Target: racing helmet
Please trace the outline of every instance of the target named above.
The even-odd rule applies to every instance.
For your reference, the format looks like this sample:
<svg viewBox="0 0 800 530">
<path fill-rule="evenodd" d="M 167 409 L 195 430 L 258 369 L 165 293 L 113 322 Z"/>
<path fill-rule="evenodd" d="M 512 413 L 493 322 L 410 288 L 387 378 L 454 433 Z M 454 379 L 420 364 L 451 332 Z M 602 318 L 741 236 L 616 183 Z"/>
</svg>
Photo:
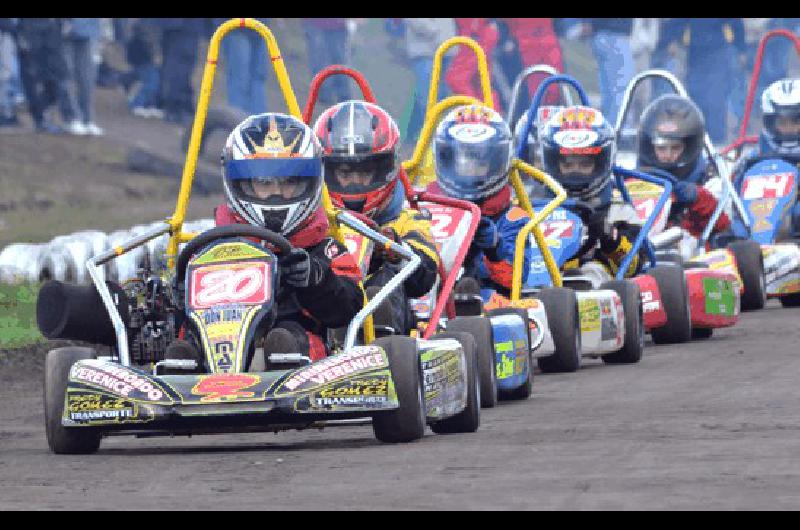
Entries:
<svg viewBox="0 0 800 530">
<path fill-rule="evenodd" d="M 228 137 L 222 152 L 222 171 L 224 191 L 232 208 L 251 225 L 262 226 L 286 236 L 294 234 L 317 210 L 321 196 L 323 179 L 322 174 L 321 148 L 311 128 L 295 117 L 279 113 L 264 113 L 249 117 L 235 127 Z"/>
<path fill-rule="evenodd" d="M 497 112 L 486 106 L 475 104 L 458 107 L 449 112 L 437 128 L 433 141 L 434 163 L 438 184 L 445 193 L 453 197 L 473 201 L 479 201 L 490 197 L 498 192 L 507 184 L 512 155 L 512 138 L 510 127 Z"/>
<path fill-rule="evenodd" d="M 616 149 L 614 132 L 611 126 L 599 110 L 584 106 L 570 106 L 562 109 L 551 116 L 541 130 L 541 146 L 544 171 L 548 173 L 564 187 L 570 197 L 582 200 L 588 200 L 599 196 L 607 187 L 611 179 L 611 168 Z"/>
<path fill-rule="evenodd" d="M 332 200 L 336 205 L 372 216 L 383 208 L 389 201 L 398 181 L 398 167 L 397 154 L 399 139 L 399 129 L 393 118 L 382 107 L 362 101 L 345 101 L 328 109 L 315 121 L 314 130 L 321 143 L 325 180 Z"/>
<path fill-rule="evenodd" d="M 768 148 L 779 155 L 791 156 L 796 158 L 800 153 L 800 128 L 796 126 L 789 127 L 795 129 L 789 132 L 778 130 L 784 128 L 783 122 L 792 122 L 800 124 L 800 79 L 783 79 L 773 83 L 762 93 L 761 106 L 764 126 L 761 135 Z"/>
<path fill-rule="evenodd" d="M 537 110 L 537 115 L 533 123 L 527 138 L 523 140 L 522 135 L 524 127 L 527 122 L 530 109 L 525 111 L 516 123 L 514 130 L 514 152 L 516 153 L 520 143 L 524 143 L 525 147 L 523 150 L 521 159 L 525 162 L 537 168 L 541 168 L 541 161 L 540 144 L 537 140 L 541 135 L 541 130 L 543 126 L 552 115 L 564 106 L 542 105 Z"/>
<path fill-rule="evenodd" d="M 661 169 L 670 173 L 679 179 L 686 179 L 696 167 L 703 150 L 705 133 L 705 123 L 703 115 L 697 105 L 688 98 L 674 94 L 667 94 L 659 97 L 644 110 L 637 140 L 638 166 Z M 659 157 L 658 149 L 670 149 L 670 146 L 682 146 L 680 154 L 673 155 L 668 151 Z"/>
</svg>

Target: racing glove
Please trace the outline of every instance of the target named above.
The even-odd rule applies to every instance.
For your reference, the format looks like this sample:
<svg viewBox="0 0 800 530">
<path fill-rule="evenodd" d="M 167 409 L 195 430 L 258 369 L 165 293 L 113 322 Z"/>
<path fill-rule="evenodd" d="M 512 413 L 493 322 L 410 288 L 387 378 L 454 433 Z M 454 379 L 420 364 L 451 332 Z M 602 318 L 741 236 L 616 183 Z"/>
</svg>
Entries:
<svg viewBox="0 0 800 530">
<path fill-rule="evenodd" d="M 474 244 L 479 248 L 483 250 L 491 250 L 496 249 L 499 243 L 499 232 L 496 224 L 490 217 L 482 216 L 478 225 L 474 238 Z"/>
<path fill-rule="evenodd" d="M 397 263 L 401 261 L 402 257 L 394 251 L 387 249 L 381 245 L 376 245 L 375 254 L 381 259 L 390 263 Z M 394 242 L 399 244 L 401 243 L 401 239 L 397 233 L 392 227 L 387 226 L 381 228 L 380 233 Z"/>
<path fill-rule="evenodd" d="M 281 282 L 285 285 L 300 288 L 314 287 L 320 284 L 324 276 L 325 268 L 319 261 L 308 254 L 305 250 L 295 248 L 289 254 L 280 256 L 279 261 Z"/>
<path fill-rule="evenodd" d="M 698 193 L 696 184 L 690 182 L 680 181 L 673 186 L 673 194 L 675 197 L 676 204 L 693 204 L 697 199 L 697 195 Z"/>
</svg>

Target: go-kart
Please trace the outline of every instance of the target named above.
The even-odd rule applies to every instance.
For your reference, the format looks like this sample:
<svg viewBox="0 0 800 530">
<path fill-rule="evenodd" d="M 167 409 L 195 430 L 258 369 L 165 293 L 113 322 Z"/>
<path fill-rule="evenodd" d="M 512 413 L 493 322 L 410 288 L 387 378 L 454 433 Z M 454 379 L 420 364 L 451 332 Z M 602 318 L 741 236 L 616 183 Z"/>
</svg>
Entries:
<svg viewBox="0 0 800 530">
<path fill-rule="evenodd" d="M 741 310 L 761 310 L 766 300 L 764 265 L 758 244 L 749 239 L 749 225 L 744 207 L 731 184 L 729 164 L 716 152 L 707 134 L 704 139 L 705 155 L 720 178 L 711 180 L 707 186 L 718 198 L 717 207 L 709 218 L 700 238 L 696 238 L 678 226 L 666 228 L 666 219 L 660 220 L 649 233 L 657 248 L 657 256 L 664 260 L 685 264 L 685 272 L 689 286 L 689 297 L 692 302 L 692 319 L 695 337 L 709 337 L 713 328 L 726 327 L 735 323 L 734 315 L 701 315 L 709 307 L 705 285 L 713 283 L 711 271 L 727 272 L 735 277 L 736 289 L 741 296 Z M 635 128 L 623 128 L 636 89 L 646 80 L 661 79 L 682 97 L 689 97 L 680 81 L 669 72 L 661 70 L 647 70 L 635 76 L 626 88 L 616 126 L 618 138 Z M 723 212 L 733 219 L 744 219 L 744 222 L 734 222 L 734 226 L 740 225 L 741 236 L 735 240 L 718 235 L 712 236 L 712 231 Z M 637 185 L 638 197 L 634 197 L 638 213 L 642 216 L 650 206 L 652 200 L 647 196 L 653 193 L 644 182 Z M 635 150 L 622 153 L 626 165 L 636 165 Z M 669 173 L 658 171 L 658 175 L 675 183 L 675 178 Z M 671 209 L 668 204 L 662 212 L 665 217 Z M 706 249 L 713 245 L 714 250 Z"/>
<path fill-rule="evenodd" d="M 515 80 L 512 87 L 509 108 L 506 117 L 509 124 L 513 131 L 522 116 L 521 110 L 524 108 L 521 104 L 522 100 L 522 95 L 525 88 L 525 83 L 532 75 L 543 74 L 548 77 L 560 74 L 555 68 L 547 64 L 537 64 L 529 66 L 522 70 Z M 568 87 L 561 84 L 561 99 L 564 105 L 570 106 L 574 103 Z"/>
<path fill-rule="evenodd" d="M 451 296 L 460 269 L 466 255 L 467 247 L 440 255 L 439 276 L 430 293 L 421 299 L 409 300 L 418 321 L 419 332 L 415 334 L 428 341 L 434 333 L 452 331 L 470 333 L 476 341 L 476 354 L 478 358 L 478 380 L 481 387 L 481 406 L 489 408 L 496 405 L 501 392 L 508 387 L 507 381 L 499 385 L 495 369 L 495 351 L 491 323 L 484 318 L 457 317 Z M 479 222 L 480 212 L 474 204 L 414 189 L 407 178 L 405 166 L 399 169 L 399 178 L 404 188 L 407 204 L 414 209 L 427 212 L 434 222 L 434 231 L 439 230 L 443 219 L 448 215 L 453 215 L 463 221 L 460 237 L 471 242 Z M 370 103 L 378 103 L 368 83 L 359 71 L 340 65 L 332 65 L 319 72 L 312 81 L 307 104 L 304 113 L 304 119 L 308 122 L 313 114 L 321 84 L 332 75 L 342 75 L 351 78 L 361 89 L 363 100 Z M 345 227 L 342 233 L 349 251 L 357 257 L 360 269 L 366 278 L 373 249 L 373 241 L 362 235 Z M 381 335 L 392 335 L 398 331 L 382 322 L 375 326 Z M 372 220 L 362 215 L 356 216 L 374 229 L 379 229 Z M 445 310 L 449 325 L 447 330 L 438 324 Z M 523 392 L 512 394 L 518 397 L 528 397 Z M 449 45 L 458 44 L 458 40 Z"/>
<path fill-rule="evenodd" d="M 742 224 L 734 224 L 734 234 L 739 237 L 749 237 L 761 244 L 766 280 L 766 294 L 768 298 L 778 298 L 783 306 L 790 307 L 800 306 L 800 252 L 797 229 L 791 226 L 790 210 L 796 205 L 798 193 L 798 167 L 783 160 L 760 157 L 754 159 L 734 184 L 746 212 Z M 783 37 L 792 41 L 796 51 L 800 56 L 800 38 L 789 30 L 777 29 L 767 33 L 760 41 L 746 99 L 743 119 L 737 139 L 723 149 L 720 153 L 732 161 L 742 157 L 747 147 L 758 143 L 758 136 L 748 136 L 747 131 L 767 42 L 772 38 Z"/>
<path fill-rule="evenodd" d="M 198 235 L 182 231 L 198 153 L 203 121 L 207 111 L 221 38 L 231 30 L 244 26 L 258 32 L 265 40 L 291 115 L 301 116 L 277 43 L 268 28 L 254 19 L 236 19 L 222 23 L 211 39 L 191 140 L 174 214 L 163 223 L 86 262 L 94 286 L 81 287 L 52 282 L 42 287 L 37 302 L 37 322 L 45 337 L 80 340 L 100 345 L 101 349 L 78 347 L 58 348 L 47 353 L 44 391 L 46 431 L 50 449 L 56 453 L 94 453 L 105 435 L 165 436 L 210 433 L 276 431 L 333 425 L 337 419 L 370 418 L 376 438 L 385 442 L 409 442 L 423 437 L 426 423 L 436 432 L 474 432 L 480 424 L 480 409 L 474 341 L 470 335 L 454 333 L 425 340 L 394 336 L 375 340 L 370 315 L 381 301 L 419 265 L 419 258 L 344 212 L 334 210 L 324 187 L 323 202 L 333 236 L 341 242 L 341 224 L 350 227 L 408 259 L 402 270 L 357 315 L 349 327 L 343 349 L 314 362 L 301 353 L 256 352 L 257 337 L 275 324 L 275 301 L 281 287 L 277 256 L 292 249 L 288 241 L 273 232 L 247 225 L 220 226 Z M 163 276 L 145 274 L 126 291 L 100 277 L 101 266 L 163 234 L 169 234 L 168 266 Z M 364 346 L 355 345 L 362 322 Z"/>
</svg>

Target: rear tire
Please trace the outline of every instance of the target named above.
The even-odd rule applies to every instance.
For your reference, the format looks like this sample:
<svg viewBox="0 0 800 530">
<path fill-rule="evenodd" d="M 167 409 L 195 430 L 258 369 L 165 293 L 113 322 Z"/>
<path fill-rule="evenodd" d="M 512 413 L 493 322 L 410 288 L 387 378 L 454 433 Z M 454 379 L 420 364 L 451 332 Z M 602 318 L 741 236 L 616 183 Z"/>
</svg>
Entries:
<svg viewBox="0 0 800 530">
<path fill-rule="evenodd" d="M 544 305 L 550 331 L 555 348 L 554 354 L 546 357 L 539 357 L 536 362 L 543 373 L 556 373 L 575 372 L 580 368 L 582 352 L 581 343 L 580 317 L 576 295 L 572 289 L 555 287 L 541 290 L 536 296 Z"/>
<path fill-rule="evenodd" d="M 491 408 L 497 405 L 499 397 L 495 365 L 495 356 L 493 330 L 489 319 L 482 316 L 461 317 L 448 321 L 446 328 L 448 332 L 465 332 L 471 334 L 475 340 L 478 376 L 478 380 L 480 387 L 480 394 L 481 408 Z"/>
<path fill-rule="evenodd" d="M 800 307 L 800 293 L 791 293 L 793 294 L 786 295 L 779 298 L 780 301 L 783 307 Z"/>
<path fill-rule="evenodd" d="M 710 338 L 713 334 L 713 328 L 692 328 L 692 338 L 701 340 Z"/>
<path fill-rule="evenodd" d="M 62 422 L 69 373 L 73 364 L 79 361 L 95 358 L 96 354 L 93 349 L 82 347 L 63 347 L 49 351 L 46 358 L 44 389 L 45 419 L 46 434 L 50 450 L 57 454 L 89 454 L 94 453 L 99 449 L 101 438 L 101 431 L 94 427 L 63 427 Z"/>
<path fill-rule="evenodd" d="M 644 346 L 644 336 L 643 313 L 640 290 L 637 283 L 627 280 L 615 280 L 604 283 L 600 288 L 614 290 L 621 297 L 625 319 L 625 339 L 623 347 L 619 350 L 601 357 L 604 362 L 611 364 L 623 364 L 638 363 L 642 357 Z"/>
<path fill-rule="evenodd" d="M 414 441 L 424 437 L 426 418 L 424 396 L 417 348 L 415 339 L 403 336 L 390 336 L 377 339 L 373 344 L 382 347 L 387 354 L 390 368 L 400 407 L 394 410 L 374 414 L 372 423 L 375 436 L 378 440 L 388 443 L 401 443 Z"/>
<path fill-rule="evenodd" d="M 766 285 L 761 247 L 755 240 L 739 240 L 731 243 L 728 247 L 733 253 L 736 260 L 738 271 L 743 283 L 743 292 L 741 298 L 741 311 L 749 311 L 763 309 L 766 303 Z"/>
<path fill-rule="evenodd" d="M 650 330 L 654 344 L 675 344 L 689 342 L 692 337 L 691 317 L 686 279 L 682 267 L 668 265 L 660 265 L 646 272 L 655 279 L 661 295 L 661 300 L 667 316 L 667 322 L 664 326 Z"/>
<path fill-rule="evenodd" d="M 432 339 L 443 338 L 449 338 L 458 340 L 464 350 L 467 369 L 467 402 L 463 411 L 449 418 L 431 424 L 431 430 L 438 434 L 463 433 L 474 432 L 478 430 L 480 423 L 480 390 L 477 380 L 476 340 L 469 332 L 450 332 L 436 334 Z"/>
</svg>

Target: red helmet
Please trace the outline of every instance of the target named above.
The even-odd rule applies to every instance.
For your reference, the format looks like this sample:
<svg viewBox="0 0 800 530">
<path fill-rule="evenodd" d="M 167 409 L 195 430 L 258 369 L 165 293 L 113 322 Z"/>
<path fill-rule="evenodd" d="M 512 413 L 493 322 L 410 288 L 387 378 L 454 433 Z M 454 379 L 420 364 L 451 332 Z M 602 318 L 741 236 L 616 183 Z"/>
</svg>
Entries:
<svg viewBox="0 0 800 530">
<path fill-rule="evenodd" d="M 323 163 L 325 180 L 333 202 L 338 206 L 373 216 L 388 203 L 397 184 L 398 176 L 397 148 L 399 141 L 399 129 L 393 118 L 384 110 L 376 105 L 361 101 L 346 101 L 329 108 L 319 117 L 314 126 L 314 130 L 320 140 L 323 150 Z"/>
</svg>

